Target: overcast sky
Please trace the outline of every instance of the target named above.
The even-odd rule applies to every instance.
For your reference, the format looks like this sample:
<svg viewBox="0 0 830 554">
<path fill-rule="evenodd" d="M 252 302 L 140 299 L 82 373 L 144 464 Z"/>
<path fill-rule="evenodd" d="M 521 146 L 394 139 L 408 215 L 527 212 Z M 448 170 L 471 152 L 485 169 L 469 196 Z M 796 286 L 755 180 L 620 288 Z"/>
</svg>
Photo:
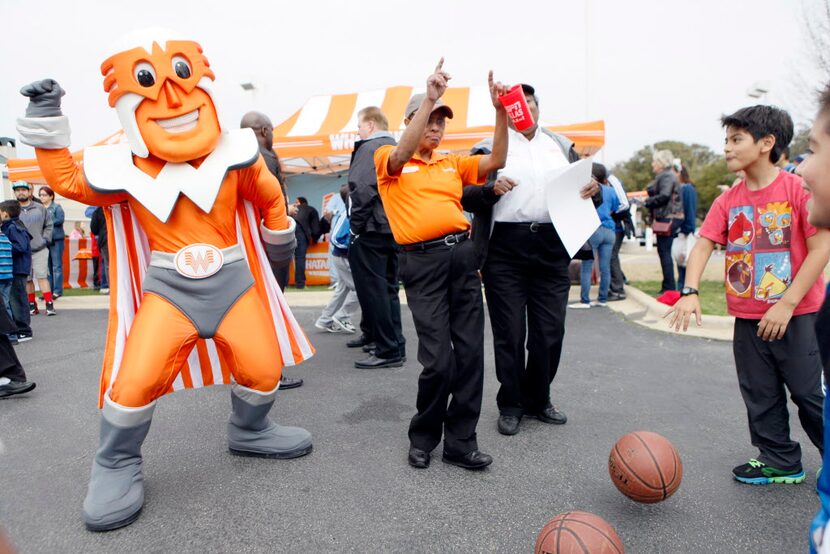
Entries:
<svg viewBox="0 0 830 554">
<path fill-rule="evenodd" d="M 505 83 L 526 82 L 536 85 L 543 119 L 564 124 L 603 118 L 608 129 L 603 159 L 610 164 L 626 158 L 640 147 L 665 139 L 702 143 L 719 150 L 724 137 L 717 121 L 721 114 L 754 102 L 745 93 L 755 82 L 766 81 L 772 86 L 767 101 L 795 111 L 797 121 L 809 118 L 804 82 L 795 82 L 794 75 L 807 75 L 806 84 L 813 86 L 805 41 L 799 31 L 802 21 L 800 0 L 594 0 L 490 1 L 303 0 L 295 2 L 175 0 L 133 2 L 82 0 L 0 0 L 4 47 L 0 59 L 0 136 L 15 136 L 14 119 L 25 111 L 25 100 L 17 92 L 22 84 L 44 77 L 56 78 L 68 92 L 63 105 L 73 130 L 73 150 L 94 143 L 120 128 L 102 87 L 99 65 L 110 53 L 107 47 L 122 35 L 139 27 L 158 26 L 173 28 L 200 42 L 218 78 L 221 118 L 235 127 L 244 111 L 256 108 L 269 114 L 276 125 L 315 95 L 356 92 L 398 85 L 421 86 L 442 54 L 455 86 L 483 85 L 489 68 Z M 241 90 L 239 82 L 258 82 L 256 97 Z"/>
</svg>

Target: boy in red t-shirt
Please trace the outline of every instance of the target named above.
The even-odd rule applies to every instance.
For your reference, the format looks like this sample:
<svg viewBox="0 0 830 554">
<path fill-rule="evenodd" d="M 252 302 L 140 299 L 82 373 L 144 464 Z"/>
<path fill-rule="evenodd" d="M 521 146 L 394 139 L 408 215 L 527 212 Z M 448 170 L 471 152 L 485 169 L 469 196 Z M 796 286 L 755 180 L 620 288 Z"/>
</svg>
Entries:
<svg viewBox="0 0 830 554">
<path fill-rule="evenodd" d="M 670 325 L 685 332 L 693 313 L 698 326 L 702 323 L 697 286 L 716 243 L 726 246 L 725 284 L 728 310 L 735 318 L 733 348 L 739 385 L 747 410 L 751 440 L 761 453 L 733 470 L 734 479 L 748 484 L 801 483 L 806 478 L 802 467 L 800 445 L 790 437 L 786 387 L 798 409 L 799 420 L 811 441 L 822 452 L 823 446 L 821 364 L 814 327 L 816 315 L 824 296 L 822 272 L 830 257 L 830 232 L 825 229 L 818 230 L 807 221 L 807 194 L 799 177 L 782 171 L 774 165 L 793 138 L 793 123 L 787 112 L 773 107 L 759 105 L 742 109 L 721 119 L 726 132 L 724 154 L 730 172 L 745 171 L 746 177 L 715 200 L 700 230 L 700 238 L 690 256 L 687 267 L 686 286 L 681 292 L 681 299 L 665 315 L 672 315 Z"/>
</svg>

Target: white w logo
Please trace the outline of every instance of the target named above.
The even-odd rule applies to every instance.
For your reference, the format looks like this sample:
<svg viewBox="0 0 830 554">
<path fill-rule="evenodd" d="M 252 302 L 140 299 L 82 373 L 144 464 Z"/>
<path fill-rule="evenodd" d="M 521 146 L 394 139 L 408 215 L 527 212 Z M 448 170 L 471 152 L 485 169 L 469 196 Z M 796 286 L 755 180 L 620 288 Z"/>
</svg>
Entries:
<svg viewBox="0 0 830 554">
<path fill-rule="evenodd" d="M 215 261 L 214 252 L 211 250 L 200 252 L 194 255 L 194 253 L 189 251 L 184 253 L 184 258 L 185 264 L 192 268 L 193 272 L 197 274 L 201 272 L 206 272 Z"/>
</svg>

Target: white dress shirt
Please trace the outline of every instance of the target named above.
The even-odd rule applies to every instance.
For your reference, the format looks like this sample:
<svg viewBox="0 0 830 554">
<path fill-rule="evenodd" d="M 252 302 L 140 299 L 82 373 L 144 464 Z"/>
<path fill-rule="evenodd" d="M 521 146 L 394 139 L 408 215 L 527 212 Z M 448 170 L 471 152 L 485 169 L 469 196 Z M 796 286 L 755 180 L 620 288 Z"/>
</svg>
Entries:
<svg viewBox="0 0 830 554">
<path fill-rule="evenodd" d="M 509 141 L 506 166 L 497 173 L 501 177 L 508 177 L 517 182 L 518 186 L 502 196 L 493 208 L 493 222 L 525 222 L 550 223 L 551 219 L 547 208 L 544 190 L 546 173 L 570 163 L 557 142 L 537 128 L 535 135 L 530 141 L 522 134 L 512 129 L 508 130 Z"/>
</svg>

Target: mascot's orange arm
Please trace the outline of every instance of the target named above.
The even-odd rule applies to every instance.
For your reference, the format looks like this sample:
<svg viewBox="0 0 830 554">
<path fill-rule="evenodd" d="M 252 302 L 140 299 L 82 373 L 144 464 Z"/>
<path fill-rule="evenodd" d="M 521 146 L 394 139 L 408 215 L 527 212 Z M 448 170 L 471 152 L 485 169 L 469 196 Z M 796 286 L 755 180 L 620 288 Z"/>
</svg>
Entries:
<svg viewBox="0 0 830 554">
<path fill-rule="evenodd" d="M 35 148 L 38 163 L 47 183 L 58 193 L 62 196 L 89 205 L 103 206 L 125 201 L 128 197 L 126 193 L 97 193 L 88 184 L 80 167 L 76 164 L 67 148 L 59 149 L 45 149 Z"/>
<path fill-rule="evenodd" d="M 239 190 L 243 197 L 253 203 L 260 211 L 263 217 L 264 227 L 274 231 L 282 231 L 289 228 L 289 224 L 286 211 L 286 204 L 279 181 L 267 168 L 261 155 L 254 164 L 243 170 L 243 175 L 239 182 Z"/>
</svg>

